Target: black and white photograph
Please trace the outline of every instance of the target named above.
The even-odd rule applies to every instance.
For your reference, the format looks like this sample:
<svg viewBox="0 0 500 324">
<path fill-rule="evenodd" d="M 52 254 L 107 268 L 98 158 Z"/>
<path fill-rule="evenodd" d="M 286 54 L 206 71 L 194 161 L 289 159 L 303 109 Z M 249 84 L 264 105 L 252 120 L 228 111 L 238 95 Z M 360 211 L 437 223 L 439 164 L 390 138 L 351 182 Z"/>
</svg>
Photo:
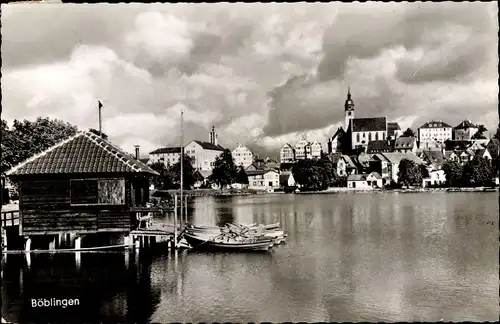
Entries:
<svg viewBox="0 0 500 324">
<path fill-rule="evenodd" d="M 3 3 L 1 7 L 1 323 L 104 323 L 463 322 L 493 322 L 499 319 L 499 171 L 500 160 L 498 2 L 465 2 L 183 3 L 66 3 L 56 0 Z"/>
</svg>

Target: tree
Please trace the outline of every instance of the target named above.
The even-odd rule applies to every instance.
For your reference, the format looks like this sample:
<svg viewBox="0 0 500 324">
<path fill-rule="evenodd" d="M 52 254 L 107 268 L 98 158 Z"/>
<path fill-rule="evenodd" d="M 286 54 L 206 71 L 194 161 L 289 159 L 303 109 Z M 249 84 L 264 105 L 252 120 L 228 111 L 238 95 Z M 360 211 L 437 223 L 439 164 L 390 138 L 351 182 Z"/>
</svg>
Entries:
<svg viewBox="0 0 500 324">
<path fill-rule="evenodd" d="M 478 131 L 470 138 L 475 139 L 486 139 L 486 136 L 484 134 L 487 130 L 485 126 L 483 125 L 478 125 Z"/>
<path fill-rule="evenodd" d="M 489 184 L 493 179 L 494 175 L 494 171 L 490 161 L 486 158 L 480 157 L 475 157 L 475 158 L 467 162 L 463 169 L 463 173 L 462 177 L 464 182 L 471 185 L 476 186 L 481 186 Z"/>
<path fill-rule="evenodd" d="M 453 186 L 458 186 L 462 185 L 462 179 L 463 169 L 459 162 L 455 161 L 447 161 L 443 164 L 442 169 L 445 174 L 448 185 Z"/>
<path fill-rule="evenodd" d="M 500 140 L 500 122 L 497 128 L 496 132 L 493 136 L 494 139 Z"/>
<path fill-rule="evenodd" d="M 403 185 L 407 185 L 407 189 L 410 185 L 421 184 L 422 182 L 422 175 L 420 167 L 416 165 L 414 161 L 406 159 L 402 159 L 399 164 L 398 169 L 398 182 Z"/>
<path fill-rule="evenodd" d="M 421 174 L 422 179 L 429 178 L 430 176 L 429 171 L 427 167 L 424 165 L 422 164 L 418 166 Z"/>
<path fill-rule="evenodd" d="M 154 180 L 154 184 L 157 188 L 162 189 L 169 189 L 173 187 L 172 180 L 169 172 L 167 168 L 163 162 L 156 162 L 150 165 L 150 167 L 154 170 L 160 174 L 160 176 L 155 177 Z"/>
<path fill-rule="evenodd" d="M 22 121 L 14 120 L 12 127 L 9 128 L 6 121 L 2 120 L 1 130 L 2 134 L 1 148 L 2 148 L 1 160 L 2 172 L 4 172 L 26 159 L 47 149 L 59 142 L 77 133 L 77 127 L 61 120 L 38 117 L 34 122 L 26 120 Z"/>
<path fill-rule="evenodd" d="M 189 189 L 196 183 L 195 171 L 192 165 L 192 159 L 184 153 L 183 158 L 183 189 Z M 168 168 L 168 172 L 170 179 L 171 177 L 172 186 L 177 189 L 180 188 L 181 170 L 181 162 L 180 160 Z"/>
<path fill-rule="evenodd" d="M 229 185 L 233 183 L 236 177 L 237 170 L 233 160 L 231 152 L 226 148 L 216 159 L 214 163 L 214 167 L 210 176 L 209 180 L 214 183 L 222 187 Z"/>
<path fill-rule="evenodd" d="M 410 128 L 408 128 L 403 132 L 402 137 L 413 137 L 415 136 L 415 132 Z"/>
<path fill-rule="evenodd" d="M 235 180 L 233 180 L 237 183 L 243 184 L 247 184 L 249 183 L 247 174 L 246 173 L 243 167 L 240 166 L 237 171 L 236 175 L 235 176 Z"/>
<path fill-rule="evenodd" d="M 91 128 L 88 130 L 96 135 L 100 136 L 105 140 L 109 139 L 108 138 L 108 135 L 103 132 L 99 132 L 98 130 Z"/>
<path fill-rule="evenodd" d="M 337 176 L 334 166 L 328 158 L 322 158 L 317 160 L 307 159 L 298 160 L 296 164 L 292 167 L 292 173 L 296 182 L 306 189 L 323 190 L 336 184 Z"/>
</svg>

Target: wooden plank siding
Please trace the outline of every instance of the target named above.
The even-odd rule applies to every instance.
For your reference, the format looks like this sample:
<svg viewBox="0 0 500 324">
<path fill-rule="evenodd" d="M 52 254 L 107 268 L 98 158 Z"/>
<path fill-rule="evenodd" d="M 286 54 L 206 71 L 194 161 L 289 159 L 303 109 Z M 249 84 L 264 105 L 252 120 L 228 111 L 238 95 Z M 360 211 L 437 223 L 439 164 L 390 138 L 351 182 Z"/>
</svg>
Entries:
<svg viewBox="0 0 500 324">
<path fill-rule="evenodd" d="M 71 177 L 64 177 L 56 178 L 52 177 L 52 179 L 20 180 L 20 215 L 22 231 L 21 235 L 53 234 L 73 232 L 80 233 L 115 232 L 129 232 L 134 221 L 133 215 L 130 211 L 130 204 L 132 200 L 131 184 L 133 180 L 125 178 L 125 204 L 121 205 L 71 205 Z M 110 175 L 105 178 L 118 178 L 118 175 Z"/>
</svg>

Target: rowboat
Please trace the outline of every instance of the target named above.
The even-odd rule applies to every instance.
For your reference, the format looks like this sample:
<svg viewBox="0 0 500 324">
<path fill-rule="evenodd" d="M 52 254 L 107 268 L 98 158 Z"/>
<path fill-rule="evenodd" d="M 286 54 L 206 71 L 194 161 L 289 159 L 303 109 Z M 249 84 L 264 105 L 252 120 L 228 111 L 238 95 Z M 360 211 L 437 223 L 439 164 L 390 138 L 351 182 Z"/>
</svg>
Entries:
<svg viewBox="0 0 500 324">
<path fill-rule="evenodd" d="M 272 246 L 273 240 L 271 239 L 264 240 L 258 239 L 235 239 L 227 238 L 216 236 L 210 239 L 205 238 L 202 236 L 194 235 L 187 232 L 184 235 L 184 237 L 193 248 L 198 249 L 211 249 L 222 250 L 245 251 L 266 251 Z"/>
</svg>

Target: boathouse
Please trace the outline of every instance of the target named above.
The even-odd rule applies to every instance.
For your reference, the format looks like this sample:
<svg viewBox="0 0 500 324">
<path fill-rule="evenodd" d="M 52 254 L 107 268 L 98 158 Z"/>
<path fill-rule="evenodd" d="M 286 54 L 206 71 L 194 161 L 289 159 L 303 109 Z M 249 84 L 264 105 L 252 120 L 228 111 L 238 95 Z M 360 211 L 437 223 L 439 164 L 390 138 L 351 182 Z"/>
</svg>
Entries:
<svg viewBox="0 0 500 324">
<path fill-rule="evenodd" d="M 36 240 L 42 249 L 48 245 L 51 249 L 62 244 L 66 247 L 77 248 L 96 244 L 97 238 L 105 236 L 121 237 L 122 240 L 127 238 L 130 231 L 137 227 L 138 218 L 134 208 L 143 207 L 149 202 L 149 178 L 160 175 L 148 166 L 96 134 L 87 131 L 83 131 L 64 140 L 14 167 L 5 173 L 11 180 L 17 182 L 19 190 L 19 234 L 25 238 L 27 251 L 33 239 L 33 248 L 37 248 Z"/>
</svg>

